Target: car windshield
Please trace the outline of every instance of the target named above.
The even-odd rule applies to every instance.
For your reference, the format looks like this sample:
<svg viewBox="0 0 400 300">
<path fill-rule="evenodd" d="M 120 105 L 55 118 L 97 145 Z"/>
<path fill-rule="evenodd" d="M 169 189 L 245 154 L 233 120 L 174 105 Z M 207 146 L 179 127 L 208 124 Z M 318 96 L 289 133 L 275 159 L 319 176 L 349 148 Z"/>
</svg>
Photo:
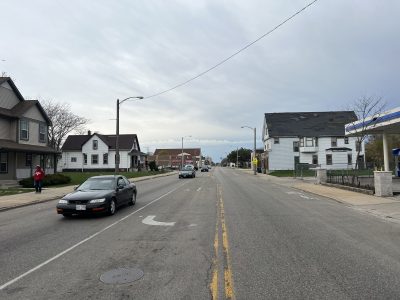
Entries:
<svg viewBox="0 0 400 300">
<path fill-rule="evenodd" d="M 78 190 L 82 191 L 91 190 L 110 190 L 114 189 L 114 179 L 112 178 L 91 178 L 86 181 L 80 186 L 79 186 Z"/>
<path fill-rule="evenodd" d="M 192 168 L 185 167 L 180 170 L 182 171 L 192 171 Z"/>
</svg>

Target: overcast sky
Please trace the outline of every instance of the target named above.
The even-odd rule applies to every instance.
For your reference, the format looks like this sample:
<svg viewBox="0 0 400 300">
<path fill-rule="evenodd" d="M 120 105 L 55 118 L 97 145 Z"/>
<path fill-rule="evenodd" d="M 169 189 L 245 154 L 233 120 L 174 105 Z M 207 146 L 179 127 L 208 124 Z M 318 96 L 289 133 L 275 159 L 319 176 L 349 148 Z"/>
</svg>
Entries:
<svg viewBox="0 0 400 300">
<path fill-rule="evenodd" d="M 132 96 L 150 96 L 185 81 L 209 68 L 268 31 L 312 1 L 300 0 L 190 1 L 78 0 L 61 1 L 49 0 L 0 0 L 0 71 L 12 77 L 25 98 L 69 103 L 74 112 L 91 120 L 88 129 L 105 134 L 115 134 L 116 100 Z M 215 162 L 237 147 L 253 148 L 253 133 L 249 128 L 240 129 L 244 125 L 257 128 L 257 146 L 262 147 L 261 135 L 264 113 L 273 112 L 343 110 L 358 98 L 366 96 L 383 97 L 388 109 L 400 106 L 400 0 L 320 0 L 283 26 L 218 68 L 182 87 L 157 97 L 122 103 L 120 117 L 120 133 L 136 133 L 143 152 L 160 148 L 181 147 L 181 136 L 193 136 L 184 140 L 184 147 L 201 147 L 204 155 L 211 155 Z"/>
</svg>

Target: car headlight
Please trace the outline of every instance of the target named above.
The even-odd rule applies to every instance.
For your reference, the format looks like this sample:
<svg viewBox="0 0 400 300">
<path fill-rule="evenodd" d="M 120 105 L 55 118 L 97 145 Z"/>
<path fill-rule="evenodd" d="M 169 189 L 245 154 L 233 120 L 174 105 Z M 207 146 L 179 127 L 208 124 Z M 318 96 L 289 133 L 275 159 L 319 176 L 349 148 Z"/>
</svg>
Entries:
<svg viewBox="0 0 400 300">
<path fill-rule="evenodd" d="M 59 204 L 68 204 L 68 200 L 61 199 L 60 201 L 59 199 Z"/>
<path fill-rule="evenodd" d="M 101 203 L 105 202 L 106 199 L 104 198 L 100 198 L 98 199 L 94 199 L 90 200 L 89 204 L 90 203 Z"/>
</svg>

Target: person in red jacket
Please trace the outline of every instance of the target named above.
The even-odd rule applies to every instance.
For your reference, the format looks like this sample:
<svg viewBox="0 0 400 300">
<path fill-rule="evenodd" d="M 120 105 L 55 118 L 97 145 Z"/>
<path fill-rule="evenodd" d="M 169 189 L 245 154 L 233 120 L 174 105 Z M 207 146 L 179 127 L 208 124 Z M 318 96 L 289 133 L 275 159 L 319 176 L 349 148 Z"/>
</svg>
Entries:
<svg viewBox="0 0 400 300">
<path fill-rule="evenodd" d="M 37 164 L 35 171 L 33 175 L 34 179 L 34 184 L 36 192 L 37 193 L 41 193 L 42 187 L 42 182 L 45 175 L 43 169 L 38 165 Z"/>
</svg>

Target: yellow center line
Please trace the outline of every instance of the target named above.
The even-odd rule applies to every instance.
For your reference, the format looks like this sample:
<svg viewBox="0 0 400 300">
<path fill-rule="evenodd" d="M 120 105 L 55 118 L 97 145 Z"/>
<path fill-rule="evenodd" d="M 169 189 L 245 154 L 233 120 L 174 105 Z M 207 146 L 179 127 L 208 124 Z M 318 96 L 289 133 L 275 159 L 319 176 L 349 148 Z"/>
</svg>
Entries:
<svg viewBox="0 0 400 300">
<path fill-rule="evenodd" d="M 221 187 L 218 184 L 217 189 L 218 198 L 217 205 L 217 216 L 216 229 L 214 241 L 214 253 L 212 277 L 211 281 L 210 286 L 211 295 L 213 300 L 218 300 L 218 286 L 219 278 L 218 274 L 219 266 L 221 263 L 223 267 L 223 279 L 225 299 L 230 299 L 234 300 L 235 298 L 233 280 L 233 275 L 231 265 L 231 260 L 230 256 L 229 247 L 227 227 L 225 221 L 224 205 L 223 200 Z M 221 249 L 223 257 L 219 257 L 219 253 L 220 233 L 222 238 L 222 249 Z"/>
</svg>

